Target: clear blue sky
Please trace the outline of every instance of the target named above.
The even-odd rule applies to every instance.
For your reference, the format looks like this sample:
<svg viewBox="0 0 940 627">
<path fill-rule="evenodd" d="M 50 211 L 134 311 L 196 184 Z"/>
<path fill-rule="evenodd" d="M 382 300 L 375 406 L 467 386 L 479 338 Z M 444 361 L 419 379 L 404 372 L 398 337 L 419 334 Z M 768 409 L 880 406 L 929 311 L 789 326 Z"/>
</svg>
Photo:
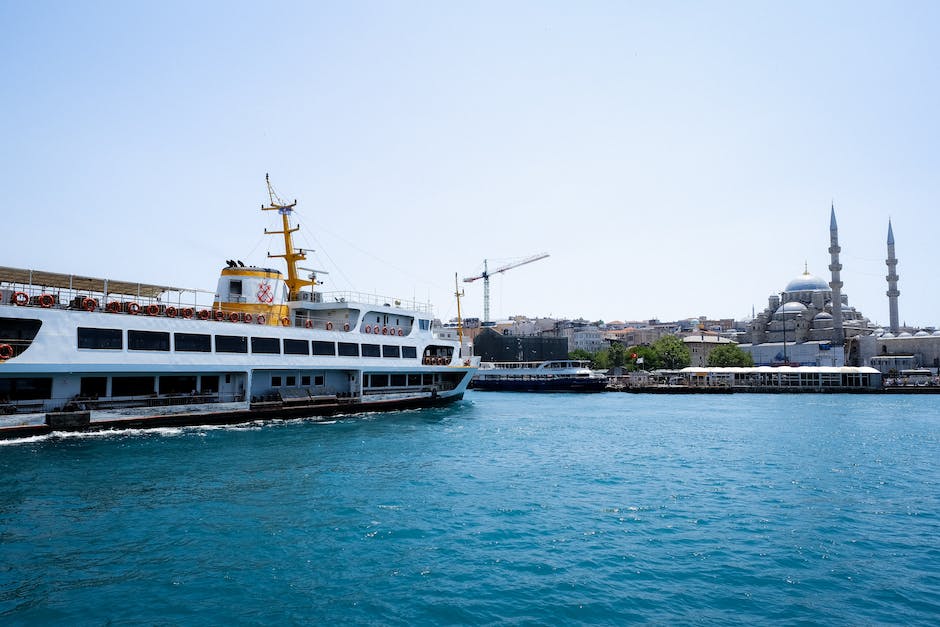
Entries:
<svg viewBox="0 0 940 627">
<path fill-rule="evenodd" d="M 888 217 L 893 219 L 899 260 L 901 319 L 912 324 L 940 324 L 940 292 L 937 288 L 940 180 L 940 2 L 176 2 L 64 2 L 0 0 L 0 67 L 2 71 L 0 179 L 3 191 L 3 265 L 213 289 L 225 258 L 260 264 L 276 242 L 261 235 L 272 216 L 260 213 L 266 171 L 283 197 L 300 200 L 301 246 L 318 249 L 309 264 L 331 271 L 325 289 L 349 289 L 433 301 L 440 318 L 455 316 L 454 278 L 546 250 L 551 257 L 492 279 L 492 313 L 623 319 L 747 316 L 804 269 L 826 277 L 830 201 L 835 201 L 842 247 L 844 294 L 872 320 L 887 323 L 885 244 Z M 465 316 L 482 314 L 482 282 L 466 285 Z"/>
</svg>

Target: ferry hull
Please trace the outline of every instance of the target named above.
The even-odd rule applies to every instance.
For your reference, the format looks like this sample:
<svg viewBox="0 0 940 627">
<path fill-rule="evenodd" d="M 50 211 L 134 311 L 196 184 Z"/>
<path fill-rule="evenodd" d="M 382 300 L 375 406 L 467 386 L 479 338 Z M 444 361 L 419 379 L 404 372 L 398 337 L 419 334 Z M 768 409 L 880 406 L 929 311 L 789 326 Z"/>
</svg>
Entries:
<svg viewBox="0 0 940 627">
<path fill-rule="evenodd" d="M 472 380 L 470 388 L 485 391 L 513 391 L 536 392 L 601 392 L 606 390 L 607 382 L 603 379 L 586 379 L 573 377 L 571 378 L 557 378 L 550 380 L 540 380 L 488 379 L 482 378 Z"/>
<path fill-rule="evenodd" d="M 280 402 L 254 403 L 245 408 L 216 411 L 194 409 L 177 413 L 107 419 L 95 418 L 90 411 L 64 412 L 52 412 L 45 414 L 43 421 L 30 424 L 0 426 L 0 440 L 6 440 L 47 435 L 59 432 L 95 432 L 183 427 L 236 425 L 256 421 L 279 421 L 303 418 L 320 418 L 376 412 L 384 412 L 445 406 L 463 399 L 463 391 L 448 395 L 429 394 L 423 397 L 396 398 L 363 402 L 350 399 L 338 399 L 334 402 L 298 405 Z"/>
</svg>

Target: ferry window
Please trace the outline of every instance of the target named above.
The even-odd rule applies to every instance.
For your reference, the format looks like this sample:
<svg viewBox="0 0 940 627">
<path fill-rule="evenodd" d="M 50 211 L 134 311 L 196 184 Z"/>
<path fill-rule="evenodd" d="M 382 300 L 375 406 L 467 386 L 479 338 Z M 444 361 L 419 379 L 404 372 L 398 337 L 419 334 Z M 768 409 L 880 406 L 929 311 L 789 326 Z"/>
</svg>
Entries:
<svg viewBox="0 0 940 627">
<path fill-rule="evenodd" d="M 86 398 L 97 398 L 107 396 L 107 377 L 82 377 L 80 383 L 80 396 Z"/>
<path fill-rule="evenodd" d="M 230 284 L 229 289 L 230 296 L 242 296 L 242 280 L 230 280 Z"/>
<path fill-rule="evenodd" d="M 296 377 L 294 376 L 287 376 L 286 379 L 285 385 L 291 387 L 296 386 Z"/>
<path fill-rule="evenodd" d="M 417 353 L 416 352 L 416 347 L 412 346 L 402 346 L 401 348 L 402 358 L 416 358 Z"/>
<path fill-rule="evenodd" d="M 388 387 L 388 375 L 382 374 L 371 374 L 370 379 L 371 387 Z"/>
<path fill-rule="evenodd" d="M 361 345 L 362 355 L 364 357 L 380 357 L 380 346 L 377 344 L 365 344 L 365 343 Z"/>
<path fill-rule="evenodd" d="M 400 355 L 399 347 L 395 345 L 382 345 L 382 349 L 383 357 L 390 358 L 398 358 Z"/>
<path fill-rule="evenodd" d="M 391 387 L 402 387 L 406 385 L 406 375 L 402 374 L 392 374 L 391 377 Z"/>
<path fill-rule="evenodd" d="M 252 353 L 261 354 L 280 354 L 280 342 L 278 338 L 258 337 L 251 337 L 251 343 Z"/>
<path fill-rule="evenodd" d="M 338 352 L 340 356 L 359 356 L 359 348 L 357 344 L 352 343 L 338 342 Z"/>
<path fill-rule="evenodd" d="M 417 386 L 421 384 L 421 375 L 415 374 L 408 374 L 408 386 Z"/>
<path fill-rule="evenodd" d="M 423 385 L 429 385 L 433 383 L 433 375 L 429 374 L 424 374 L 423 377 Z"/>
<path fill-rule="evenodd" d="M 422 330 L 428 330 L 430 327 L 430 321 L 425 319 L 419 319 L 419 329 Z"/>
<path fill-rule="evenodd" d="M 79 326 L 78 331 L 78 348 L 120 350 L 123 348 L 122 335 L 122 330 L 117 329 L 84 328 Z"/>
<path fill-rule="evenodd" d="M 159 393 L 164 394 L 190 394 L 196 391 L 196 376 L 159 376 Z"/>
<path fill-rule="evenodd" d="M 315 375 L 314 378 L 314 385 L 317 386 L 323 386 L 325 382 L 325 380 L 324 375 Z"/>
<path fill-rule="evenodd" d="M 174 346 L 176 351 L 187 352 L 211 352 L 211 336 L 207 334 L 174 333 Z"/>
<path fill-rule="evenodd" d="M 301 376 L 301 385 L 304 386 L 309 386 L 310 384 L 311 379 L 309 375 L 303 375 L 305 376 Z"/>
<path fill-rule="evenodd" d="M 314 340 L 312 343 L 313 345 L 313 355 L 320 355 L 335 356 L 336 354 L 335 342 L 319 341 Z M 357 351 L 351 354 L 353 355 L 357 355 Z M 354 343 L 349 345 L 355 347 Z"/>
<path fill-rule="evenodd" d="M 28 400 L 50 399 L 52 390 L 52 378 L 24 378 L 4 378 L 0 379 L 0 397 L 11 401 Z"/>
<path fill-rule="evenodd" d="M 216 335 L 215 340 L 216 352 L 225 353 L 248 353 L 247 338 L 243 336 Z"/>
<path fill-rule="evenodd" d="M 202 394 L 213 393 L 217 393 L 219 389 L 219 377 L 214 375 L 210 376 L 202 375 L 200 382 L 200 390 Z"/>
<path fill-rule="evenodd" d="M 281 376 L 272 376 L 271 379 L 271 386 L 274 387 L 280 387 L 282 384 L 282 380 Z"/>
<path fill-rule="evenodd" d="M 284 354 L 301 355 L 310 355 L 310 347 L 308 341 L 304 340 L 290 339 L 284 339 Z"/>
<path fill-rule="evenodd" d="M 148 396 L 155 394 L 155 377 L 151 376 L 116 376 L 112 378 L 112 397 L 129 396 Z"/>
<path fill-rule="evenodd" d="M 169 332 L 163 332 L 143 331 L 135 330 L 128 330 L 128 350 L 135 350 L 164 351 L 169 351 L 170 347 Z"/>
</svg>

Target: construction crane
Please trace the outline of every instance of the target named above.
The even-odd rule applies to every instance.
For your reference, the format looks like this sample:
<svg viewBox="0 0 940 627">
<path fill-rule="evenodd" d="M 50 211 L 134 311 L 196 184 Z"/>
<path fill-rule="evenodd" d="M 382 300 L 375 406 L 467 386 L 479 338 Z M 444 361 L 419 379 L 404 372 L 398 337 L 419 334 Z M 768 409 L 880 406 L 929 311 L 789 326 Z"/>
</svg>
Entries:
<svg viewBox="0 0 940 627">
<path fill-rule="evenodd" d="M 519 261 L 505 265 L 491 272 L 488 271 L 488 261 L 484 259 L 484 269 L 481 275 L 463 278 L 463 282 L 469 283 L 482 278 L 484 281 L 484 316 L 483 325 L 490 323 L 489 313 L 490 289 L 489 282 L 490 276 L 504 272 L 514 268 L 540 260 L 549 257 L 549 253 L 541 253 L 523 259 Z"/>
</svg>

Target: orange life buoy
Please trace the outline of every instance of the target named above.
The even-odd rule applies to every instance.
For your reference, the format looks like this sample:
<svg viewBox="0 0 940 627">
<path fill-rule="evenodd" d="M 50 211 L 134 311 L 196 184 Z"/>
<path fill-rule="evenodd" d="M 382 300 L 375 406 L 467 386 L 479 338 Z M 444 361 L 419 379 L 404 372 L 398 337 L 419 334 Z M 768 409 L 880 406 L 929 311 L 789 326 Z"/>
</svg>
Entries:
<svg viewBox="0 0 940 627">
<path fill-rule="evenodd" d="M 382 329 L 382 335 L 388 335 L 388 327 L 383 326 Z"/>
<path fill-rule="evenodd" d="M 41 307 L 45 308 L 49 308 L 53 306 L 55 302 L 54 298 L 51 294 L 45 293 L 40 295 L 38 301 Z"/>
<path fill-rule="evenodd" d="M 14 354 L 14 351 L 12 346 L 8 344 L 0 344 L 0 359 L 6 360 L 12 358 Z"/>
<path fill-rule="evenodd" d="M 12 301 L 14 305 L 21 306 L 28 304 L 29 298 L 26 293 L 21 291 L 16 291 L 12 296 Z"/>
<path fill-rule="evenodd" d="M 158 315 L 160 311 L 160 307 L 155 304 L 151 304 L 147 306 L 146 311 L 147 315 L 154 316 Z"/>
<path fill-rule="evenodd" d="M 219 310 L 215 310 L 213 314 L 214 319 L 217 321 L 223 321 L 225 318 L 225 314 L 221 309 Z"/>
<path fill-rule="evenodd" d="M 110 313 L 118 313 L 121 309 L 121 303 L 117 301 L 110 301 L 106 307 L 106 311 Z"/>
<path fill-rule="evenodd" d="M 289 318 L 285 317 L 281 317 L 281 325 L 285 327 L 286 327 L 290 326 L 290 322 Z"/>
<path fill-rule="evenodd" d="M 82 308 L 88 312 L 91 312 L 98 308 L 98 303 L 96 299 L 87 297 L 82 300 Z"/>
<path fill-rule="evenodd" d="M 176 307 L 172 306 L 167 306 L 165 310 L 165 314 L 167 317 L 174 318 L 177 316 L 178 311 Z"/>
<path fill-rule="evenodd" d="M 194 313 L 194 309 L 192 308 L 187 307 L 182 309 L 181 312 L 182 317 L 186 319 L 190 319 L 193 317 Z"/>
<path fill-rule="evenodd" d="M 140 310 L 140 305 L 135 302 L 131 302 L 126 305 L 126 313 L 133 315 L 137 315 Z"/>
<path fill-rule="evenodd" d="M 312 328 L 313 326 L 313 321 L 309 319 L 307 319 L 304 324 L 304 327 L 308 329 Z"/>
<path fill-rule="evenodd" d="M 203 309 L 199 311 L 197 315 L 200 320 L 208 320 L 211 315 L 212 315 L 210 311 L 205 309 Z"/>
<path fill-rule="evenodd" d="M 366 334 L 370 334 L 371 332 L 371 326 L 367 325 L 366 324 L 363 330 Z"/>
<path fill-rule="evenodd" d="M 469 367 L 471 363 L 472 362 L 468 359 L 465 359 L 463 363 L 463 364 L 465 367 Z"/>
<path fill-rule="evenodd" d="M 343 330 L 347 332 L 350 330 L 350 326 L 349 323 L 344 323 Z"/>
<path fill-rule="evenodd" d="M 404 334 L 403 330 L 402 328 L 398 328 L 397 331 L 397 335 L 399 336 L 403 336 Z"/>
<path fill-rule="evenodd" d="M 331 331 L 333 328 L 333 323 L 330 321 L 328 321 L 325 326 L 327 331 Z"/>
<path fill-rule="evenodd" d="M 247 314 L 244 314 L 243 322 L 246 323 L 251 323 L 253 319 L 252 315 L 249 313 L 245 313 Z"/>
<path fill-rule="evenodd" d="M 239 314 L 236 312 L 231 312 L 228 316 L 228 320 L 231 322 L 237 322 L 239 318 Z"/>
<path fill-rule="evenodd" d="M 256 317 L 256 323 L 260 325 L 264 325 L 266 322 L 266 317 L 262 314 L 258 314 Z"/>
</svg>

